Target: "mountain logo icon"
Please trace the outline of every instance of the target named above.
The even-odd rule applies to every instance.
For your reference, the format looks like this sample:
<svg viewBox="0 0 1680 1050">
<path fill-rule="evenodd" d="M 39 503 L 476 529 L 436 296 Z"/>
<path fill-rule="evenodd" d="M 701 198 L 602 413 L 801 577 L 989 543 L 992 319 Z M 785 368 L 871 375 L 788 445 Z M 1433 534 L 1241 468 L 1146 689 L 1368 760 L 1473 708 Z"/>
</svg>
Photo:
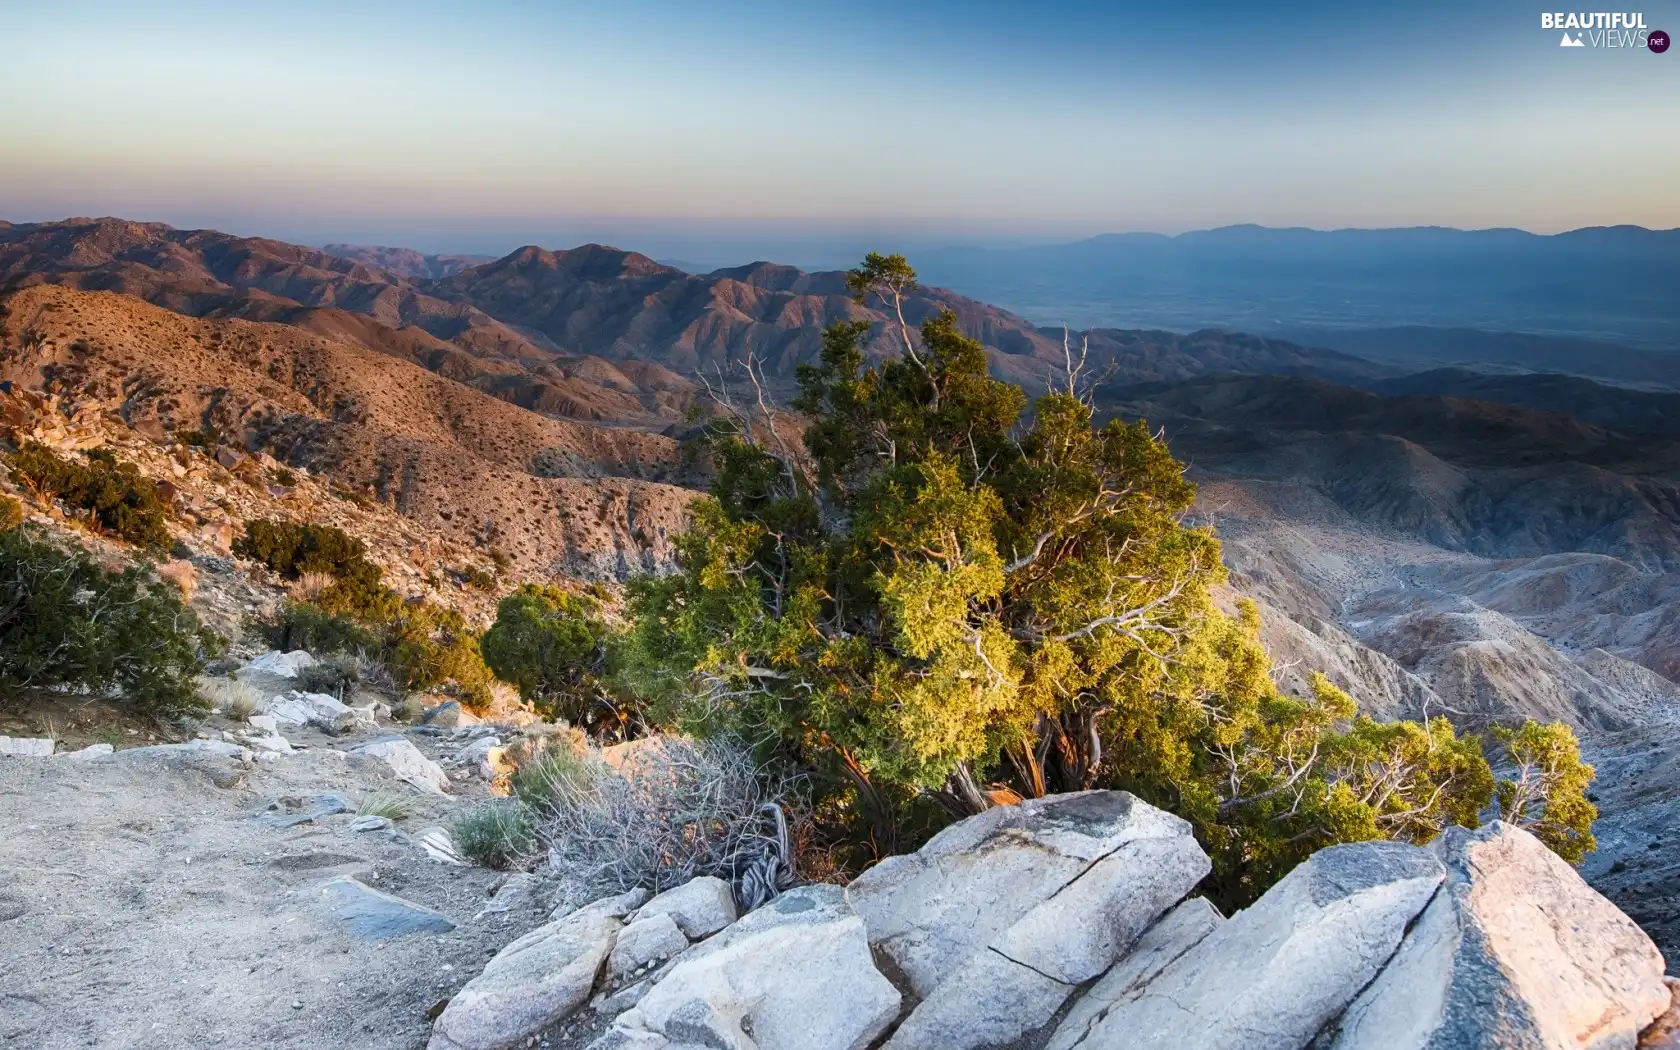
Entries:
<svg viewBox="0 0 1680 1050">
<path fill-rule="evenodd" d="M 1584 42 L 1578 37 L 1573 37 L 1566 31 L 1563 35 L 1560 45 L 1562 47 L 1585 47 Z"/>
</svg>

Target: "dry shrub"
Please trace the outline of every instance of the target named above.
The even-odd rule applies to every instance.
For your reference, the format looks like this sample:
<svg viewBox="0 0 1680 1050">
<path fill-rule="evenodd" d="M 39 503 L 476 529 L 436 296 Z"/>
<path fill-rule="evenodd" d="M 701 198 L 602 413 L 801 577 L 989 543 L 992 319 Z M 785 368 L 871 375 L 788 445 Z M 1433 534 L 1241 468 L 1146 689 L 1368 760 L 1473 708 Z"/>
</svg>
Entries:
<svg viewBox="0 0 1680 1050">
<path fill-rule="evenodd" d="M 201 691 L 213 709 L 219 710 L 226 718 L 236 721 L 245 721 L 262 709 L 264 697 L 248 683 L 232 679 L 219 679 L 207 682 L 201 679 L 202 686 Z"/>
<path fill-rule="evenodd" d="M 538 833 L 548 848 L 550 865 L 573 892 L 588 900 L 642 886 L 657 893 L 700 876 L 715 876 L 729 883 L 739 904 L 748 911 L 773 898 L 796 881 L 789 813 L 796 805 L 798 783 L 762 768 L 744 745 L 726 738 L 699 742 L 667 737 L 640 753 L 629 775 L 614 772 L 598 761 L 591 762 L 592 776 L 556 776 L 547 780 L 551 795 L 538 811 Z"/>
<path fill-rule="evenodd" d="M 336 577 L 326 572 L 313 571 L 303 573 L 288 587 L 288 594 L 294 601 L 314 603 L 336 582 Z"/>
<path fill-rule="evenodd" d="M 197 570 L 190 562 L 183 560 L 171 560 L 159 564 L 156 570 L 159 577 L 175 585 L 181 593 L 183 600 L 190 602 L 196 593 L 197 582 Z"/>
</svg>

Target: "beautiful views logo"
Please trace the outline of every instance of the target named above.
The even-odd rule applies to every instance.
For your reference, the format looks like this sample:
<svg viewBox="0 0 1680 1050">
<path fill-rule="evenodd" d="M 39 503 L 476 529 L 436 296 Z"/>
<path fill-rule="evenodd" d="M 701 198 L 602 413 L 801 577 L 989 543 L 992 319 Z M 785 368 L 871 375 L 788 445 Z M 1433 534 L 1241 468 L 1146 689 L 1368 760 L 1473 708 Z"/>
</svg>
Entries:
<svg viewBox="0 0 1680 1050">
<path fill-rule="evenodd" d="M 1559 47 L 1646 48 L 1655 53 L 1664 53 L 1669 47 L 1669 36 L 1665 31 L 1649 29 L 1641 12 L 1541 12 L 1541 29 L 1562 31 Z"/>
</svg>

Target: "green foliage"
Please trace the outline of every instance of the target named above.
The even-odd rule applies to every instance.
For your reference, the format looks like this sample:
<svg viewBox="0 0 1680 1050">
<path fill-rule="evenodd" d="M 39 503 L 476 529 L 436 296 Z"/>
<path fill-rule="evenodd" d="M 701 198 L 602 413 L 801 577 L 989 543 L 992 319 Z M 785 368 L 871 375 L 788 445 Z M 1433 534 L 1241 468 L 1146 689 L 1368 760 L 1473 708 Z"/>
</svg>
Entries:
<svg viewBox="0 0 1680 1050">
<path fill-rule="evenodd" d="M 0 533 L 0 703 L 27 690 L 70 688 L 117 695 L 141 713 L 165 719 L 202 712 L 208 706 L 195 687 L 202 633 L 195 615 L 183 604 L 178 589 L 138 566 L 117 573 L 101 568 L 85 551 L 66 551 L 26 528 Z"/>
<path fill-rule="evenodd" d="M 5 532 L 13 530 L 21 526 L 24 520 L 24 512 L 21 504 L 18 500 L 0 494 L 0 532 Z"/>
<path fill-rule="evenodd" d="M 347 701 L 357 693 L 361 683 L 361 670 L 358 660 L 353 654 L 337 652 L 327 654 L 319 659 L 313 665 L 300 669 L 297 675 L 297 688 L 303 691 L 334 696 L 342 702 Z"/>
<path fill-rule="evenodd" d="M 160 497 L 155 483 L 141 475 L 134 465 L 119 461 L 108 450 L 87 451 L 85 464 L 58 455 L 49 448 L 36 442 L 26 442 L 12 458 L 11 477 L 42 502 L 62 501 L 66 507 L 83 512 L 89 528 L 114 535 L 130 543 L 152 549 L 167 548 L 170 538 L 167 527 L 168 507 Z"/>
<path fill-rule="evenodd" d="M 1580 760 L 1578 741 L 1568 726 L 1560 721 L 1544 725 L 1530 721 L 1518 729 L 1496 728 L 1493 735 L 1503 748 L 1502 764 L 1512 768 L 1514 776 L 1500 781 L 1496 794 L 1501 818 L 1528 829 L 1560 856 L 1574 865 L 1597 846 L 1591 829 L 1598 810 L 1585 794 L 1595 774 L 1594 768 Z"/>
<path fill-rule="evenodd" d="M 384 662 L 401 684 L 410 689 L 425 689 L 448 682 L 456 683 L 469 706 L 482 706 L 490 701 L 489 688 L 493 675 L 484 662 L 476 635 L 469 629 L 460 613 L 425 602 L 414 601 L 401 604 L 396 614 L 382 624 Z"/>
<path fill-rule="evenodd" d="M 263 634 L 274 648 L 284 651 L 304 649 L 316 655 L 336 653 L 344 654 L 375 653 L 381 648 L 380 638 L 370 629 L 344 616 L 336 615 L 310 603 L 293 601 L 282 603 L 271 623 L 265 625 Z"/>
<path fill-rule="evenodd" d="M 481 866 L 495 870 L 505 870 L 536 849 L 536 837 L 531 815 L 524 805 L 515 800 L 495 800 L 479 806 L 458 816 L 451 825 L 451 838 L 458 852 Z"/>
<path fill-rule="evenodd" d="M 470 586 L 481 591 L 491 591 L 495 589 L 496 581 L 495 575 L 476 566 L 470 565 L 461 570 L 462 579 Z"/>
<path fill-rule="evenodd" d="M 537 813 L 547 813 L 565 801 L 587 795 L 603 774 L 603 768 L 592 759 L 581 741 L 560 737 L 541 741 L 518 761 L 510 785 L 515 796 Z"/>
<path fill-rule="evenodd" d="M 234 554 L 259 561 L 283 577 L 294 580 L 306 573 L 323 573 L 333 576 L 333 583 L 314 599 L 314 603 L 327 612 L 376 623 L 397 616 L 402 599 L 383 584 L 383 570 L 366 559 L 366 545 L 335 527 L 319 524 L 255 520 L 247 522 L 245 534 L 234 542 Z"/>
<path fill-rule="evenodd" d="M 526 585 L 499 602 L 496 622 L 480 640 L 485 661 L 498 678 L 517 685 L 523 698 L 546 716 L 593 728 L 604 719 L 610 728 L 623 728 L 619 706 L 612 702 L 604 685 L 609 628 L 601 617 L 601 603 L 591 596 L 574 594 L 553 586 Z"/>
<path fill-rule="evenodd" d="M 864 358 L 865 321 L 831 326 L 818 363 L 800 367 L 797 409 L 811 420 L 798 456 L 760 419 L 741 412 L 712 423 L 705 443 L 717 467 L 710 498 L 697 503 L 693 527 L 677 540 L 680 574 L 632 581 L 625 679 L 653 703 L 656 715 L 698 733 L 770 740 L 787 759 L 846 784 L 844 809 L 862 805 L 875 848 L 891 850 L 910 801 L 930 799 L 955 816 L 986 808 L 988 780 L 1030 796 L 1102 786 L 1128 789 L 1191 820 L 1216 863 L 1213 892 L 1227 907 L 1248 901 L 1314 848 L 1381 836 L 1424 842 L 1449 823 L 1474 824 L 1496 788 L 1477 738 L 1459 738 L 1448 721 L 1385 724 L 1355 717 L 1354 701 L 1319 677 L 1308 699 L 1281 695 L 1272 681 L 1252 605 L 1233 618 L 1216 607 L 1213 588 L 1224 579 L 1217 539 L 1181 522 L 1196 494 L 1163 442 L 1143 421 L 1098 423 L 1073 374 L 1026 413 L 1025 393 L 990 376 L 985 351 L 945 312 L 921 324 L 919 338 L 893 320 L 903 354 L 874 364 Z M 854 290 L 896 317 L 915 275 L 901 257 L 872 256 L 851 276 Z"/>
</svg>

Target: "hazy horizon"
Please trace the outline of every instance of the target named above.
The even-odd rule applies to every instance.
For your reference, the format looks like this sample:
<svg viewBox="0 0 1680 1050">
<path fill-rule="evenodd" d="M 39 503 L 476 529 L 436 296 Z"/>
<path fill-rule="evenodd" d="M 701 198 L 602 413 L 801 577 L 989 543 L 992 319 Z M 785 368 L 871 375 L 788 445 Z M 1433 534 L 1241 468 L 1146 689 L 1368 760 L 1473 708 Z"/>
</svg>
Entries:
<svg viewBox="0 0 1680 1050">
<path fill-rule="evenodd" d="M 1171 9 L 1062 0 L 1026 8 L 991 1 L 780 5 L 761 0 L 685 4 L 649 0 L 605 7 L 498 0 L 468 9 L 424 2 L 234 8 L 192 0 L 144 5 L 75 0 L 55 5 L 7 5 L 11 57 L 0 73 L 10 103 L 0 114 L 0 211 L 15 221 L 103 213 L 315 243 L 343 241 L 492 254 L 521 243 L 605 240 L 675 258 L 689 245 L 900 240 L 911 246 L 1062 241 L 1127 230 L 1173 233 L 1238 223 L 1319 227 L 1518 227 L 1544 233 L 1592 225 L 1680 226 L 1680 142 L 1659 130 L 1680 119 L 1680 54 L 1559 46 L 1531 5 L 1505 0 L 1392 7 L 1301 2 L 1266 7 L 1200 0 Z M 1646 16 L 1653 29 L 1679 11 L 1671 4 Z"/>
</svg>

